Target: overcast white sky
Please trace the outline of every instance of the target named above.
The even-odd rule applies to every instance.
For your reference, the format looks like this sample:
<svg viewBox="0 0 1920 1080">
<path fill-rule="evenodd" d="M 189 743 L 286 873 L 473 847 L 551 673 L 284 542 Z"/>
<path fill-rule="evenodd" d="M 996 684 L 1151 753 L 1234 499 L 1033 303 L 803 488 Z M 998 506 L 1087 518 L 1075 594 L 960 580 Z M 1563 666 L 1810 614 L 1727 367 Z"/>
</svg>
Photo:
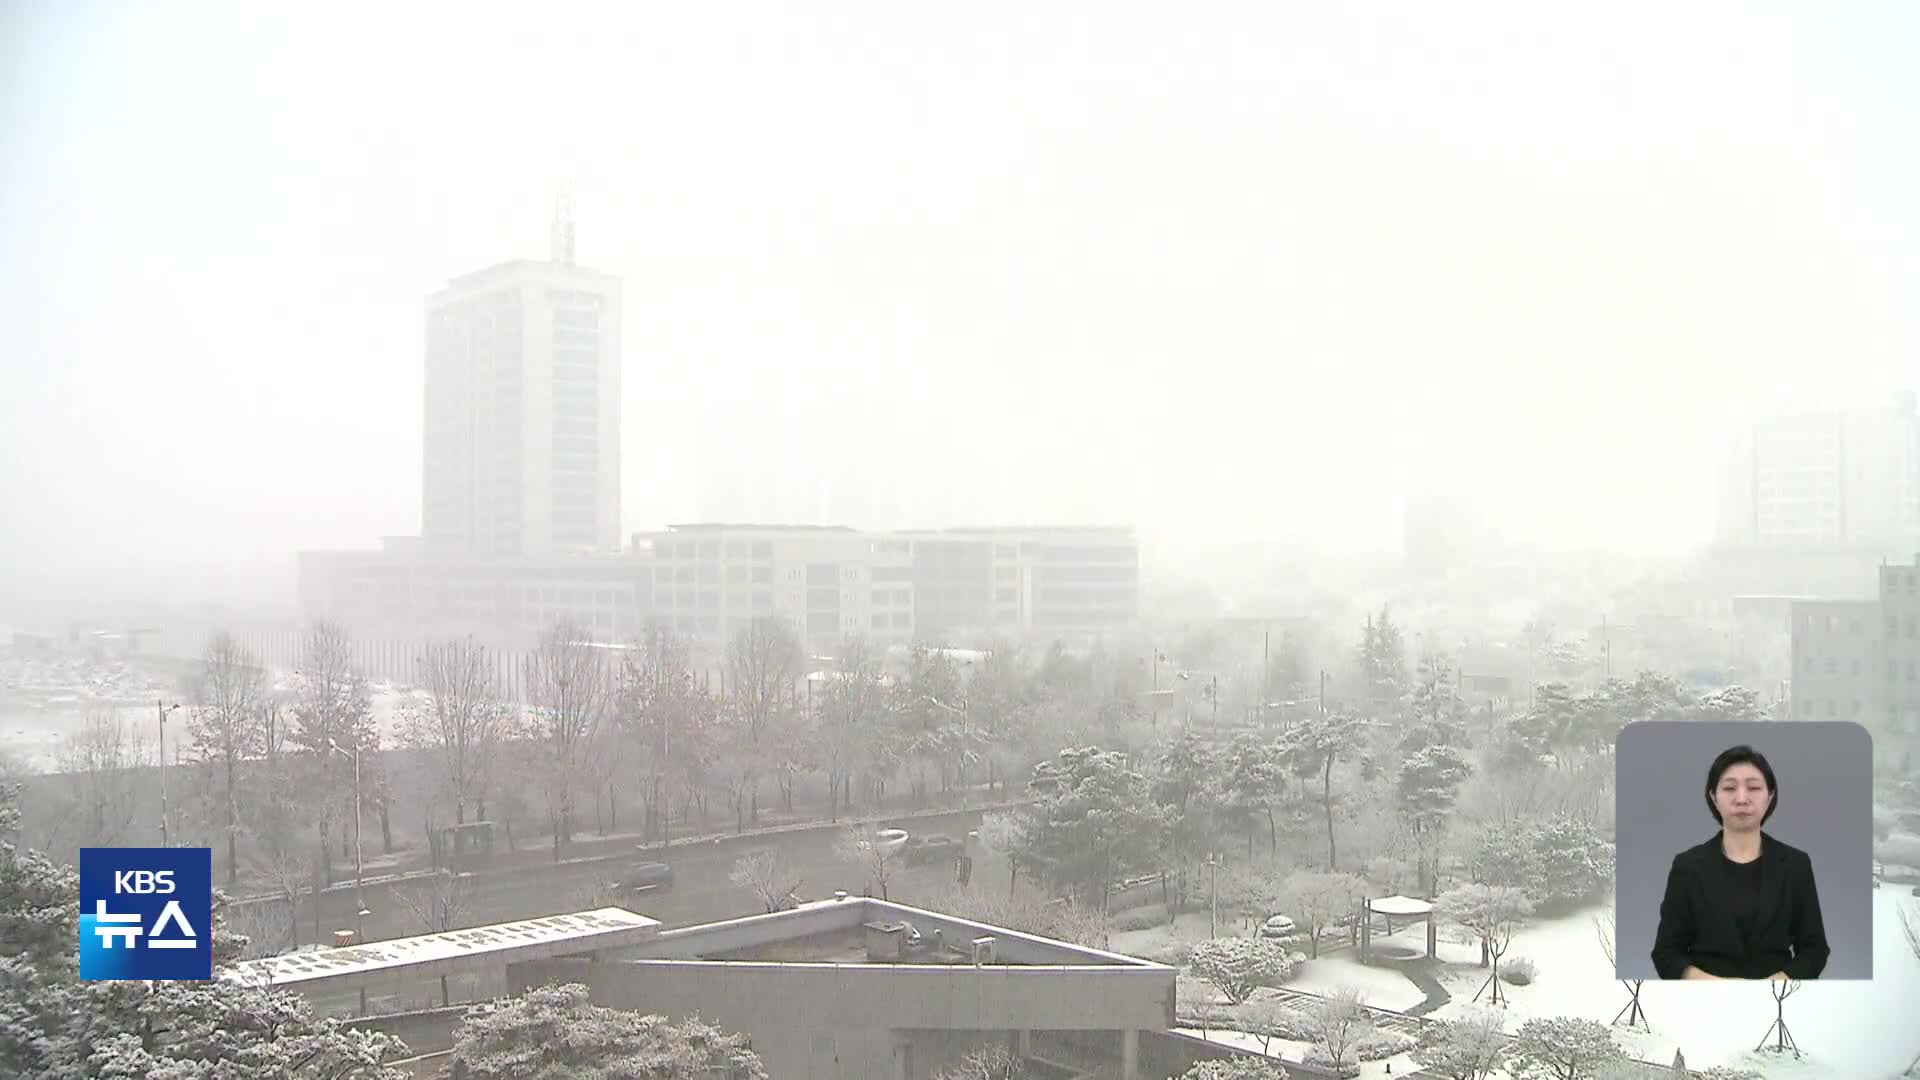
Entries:
<svg viewBox="0 0 1920 1080">
<path fill-rule="evenodd" d="M 1305 534 L 1390 546 L 1408 486 L 1461 477 L 1483 485 L 1511 535 L 1668 551 L 1708 535 L 1715 447 L 1739 415 L 1818 394 L 1868 402 L 1918 380 L 1920 8 L 1910 4 L 1274 5 L 971 4 L 331 4 L 291 20 L 284 4 L 9 2 L 0 34 L 0 561 L 16 580 L 81 569 L 256 564 L 418 528 L 422 299 L 448 277 L 507 257 L 543 255 L 553 192 L 574 185 L 581 261 L 626 278 L 625 520 L 629 530 L 694 514 L 700 460 L 716 442 L 794 455 L 832 431 L 839 450 L 921 462 L 919 481 L 1008 466 L 1065 473 L 1141 526 L 1184 536 Z"/>
</svg>

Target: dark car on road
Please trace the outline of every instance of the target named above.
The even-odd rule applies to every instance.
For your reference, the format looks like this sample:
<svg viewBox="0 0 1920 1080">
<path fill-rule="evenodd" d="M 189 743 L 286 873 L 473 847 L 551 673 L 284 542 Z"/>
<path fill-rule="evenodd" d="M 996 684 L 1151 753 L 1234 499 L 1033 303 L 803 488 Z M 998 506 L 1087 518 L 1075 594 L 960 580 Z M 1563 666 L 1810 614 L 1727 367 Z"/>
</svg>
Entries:
<svg viewBox="0 0 1920 1080">
<path fill-rule="evenodd" d="M 941 834 L 910 836 L 902 853 L 903 860 L 909 865 L 921 865 L 954 860 L 962 848 L 954 838 Z"/>
<path fill-rule="evenodd" d="M 615 889 L 622 894 L 665 890 L 672 886 L 674 879 L 672 868 L 663 862 L 640 862 L 619 879 Z"/>
</svg>

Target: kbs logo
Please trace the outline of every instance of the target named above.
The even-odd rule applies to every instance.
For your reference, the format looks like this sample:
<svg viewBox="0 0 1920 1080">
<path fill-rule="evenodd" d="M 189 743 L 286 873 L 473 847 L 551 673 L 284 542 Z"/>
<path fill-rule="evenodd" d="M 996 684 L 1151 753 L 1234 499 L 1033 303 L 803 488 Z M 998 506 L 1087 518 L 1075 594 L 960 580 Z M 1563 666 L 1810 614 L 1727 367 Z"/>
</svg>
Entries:
<svg viewBox="0 0 1920 1080">
<path fill-rule="evenodd" d="M 211 921 L 211 848 L 82 848 L 80 855 L 80 977 L 85 980 L 207 980 L 212 976 Z"/>
</svg>

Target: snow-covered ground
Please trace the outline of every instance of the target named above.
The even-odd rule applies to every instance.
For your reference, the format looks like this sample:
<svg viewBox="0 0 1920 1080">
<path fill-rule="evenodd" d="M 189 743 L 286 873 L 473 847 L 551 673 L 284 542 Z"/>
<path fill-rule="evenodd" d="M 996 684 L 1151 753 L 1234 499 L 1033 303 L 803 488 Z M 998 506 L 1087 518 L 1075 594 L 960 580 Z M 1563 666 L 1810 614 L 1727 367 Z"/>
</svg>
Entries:
<svg viewBox="0 0 1920 1080">
<path fill-rule="evenodd" d="M 63 741 L 81 729 L 89 712 L 83 707 L 52 707 L 45 709 L 0 706 L 0 752 L 37 772 L 55 769 Z M 372 691 L 372 703 L 375 720 L 388 744 L 396 736 L 402 704 L 419 693 L 382 684 Z M 152 704 L 117 708 L 150 756 L 157 734 L 157 721 Z M 187 752 L 185 724 L 170 721 L 167 727 L 169 759 Z M 168 691 L 161 695 L 172 701 L 178 697 L 177 692 Z"/>
<path fill-rule="evenodd" d="M 1869 1080 L 1897 1076 L 1920 1051 L 1920 962 L 1906 946 L 1897 912 L 1902 903 L 1920 915 L 1920 901 L 1907 890 L 1888 886 L 1874 892 L 1874 978 L 1870 981 L 1807 982 L 1786 1001 L 1785 1015 L 1789 1030 L 1805 1055 L 1803 1074 Z M 1774 1020 L 1775 1006 L 1767 985 L 1756 983 L 1655 982 L 1645 983 L 1640 997 L 1653 1034 L 1622 1038 L 1638 1058 L 1670 1062 L 1677 1046 L 1692 1068 L 1747 1063 L 1739 1059 L 1758 1044 Z M 1589 912 L 1537 924 L 1519 932 L 1508 956 L 1529 956 L 1539 965 L 1539 975 L 1530 987 L 1509 987 L 1508 1031 L 1537 1016 L 1572 1016 L 1608 1022 L 1628 999 L 1598 944 Z M 1476 967 L 1442 977 L 1454 999 L 1434 1014 L 1441 1019 L 1466 1011 L 1486 972 Z M 1443 960 L 1477 964 L 1478 947 L 1448 940 L 1443 934 L 1438 950 Z M 1802 1075 L 1777 1062 L 1764 1066 L 1766 1076 Z"/>
<path fill-rule="evenodd" d="M 1671 1062 L 1678 1048 L 1693 1069 L 1728 1064 L 1754 1069 L 1769 1078 L 1846 1078 L 1850 1080 L 1892 1080 L 1920 1053 L 1920 963 L 1906 946 L 1897 911 L 1902 904 L 1920 916 L 1920 901 L 1905 887 L 1886 886 L 1874 892 L 1874 978 L 1870 981 L 1805 982 L 1786 1002 L 1787 1026 L 1804 1053 L 1801 1060 L 1752 1053 L 1774 1021 L 1775 1004 L 1766 984 L 1646 982 L 1640 995 L 1652 1032 L 1615 1031 L 1632 1057 L 1658 1063 Z M 1515 1031 L 1531 1017 L 1565 1016 L 1610 1022 L 1627 1000 L 1627 990 L 1614 979 L 1587 912 L 1535 924 L 1519 932 L 1508 957 L 1527 956 L 1539 966 L 1538 978 L 1528 987 L 1507 987 L 1507 1030 Z M 1345 955 L 1306 962 L 1285 986 L 1320 995 L 1346 984 L 1362 988 L 1368 1005 L 1403 1011 L 1423 999 L 1418 989 L 1395 972 L 1363 966 Z M 1434 1015 L 1442 1020 L 1475 1009 L 1471 1000 L 1487 975 L 1477 965 L 1478 946 L 1453 940 L 1443 931 L 1438 948 L 1441 959 L 1461 966 L 1446 969 L 1441 978 L 1454 998 Z M 1123 952 L 1206 938 L 1205 915 L 1182 917 L 1171 931 L 1163 927 L 1115 935 L 1114 948 Z M 1215 1030 L 1206 1038 L 1259 1049 L 1259 1038 Z M 1308 1048 L 1275 1039 L 1270 1051 L 1297 1060 Z M 1394 936 L 1412 942 L 1424 937 L 1425 929 L 1415 925 Z M 1395 1076 L 1412 1071 L 1405 1055 L 1392 1059 Z M 1369 1063 L 1362 1076 L 1386 1075 L 1384 1063 Z"/>
<path fill-rule="evenodd" d="M 1338 956 L 1327 956 L 1305 962 L 1285 983 L 1286 988 L 1319 995 L 1329 995 L 1339 988 L 1349 986 L 1361 990 L 1365 1004 L 1372 1007 L 1404 1012 L 1420 1004 L 1425 995 L 1409 980 L 1395 970 L 1362 964 L 1349 953 Z"/>
</svg>

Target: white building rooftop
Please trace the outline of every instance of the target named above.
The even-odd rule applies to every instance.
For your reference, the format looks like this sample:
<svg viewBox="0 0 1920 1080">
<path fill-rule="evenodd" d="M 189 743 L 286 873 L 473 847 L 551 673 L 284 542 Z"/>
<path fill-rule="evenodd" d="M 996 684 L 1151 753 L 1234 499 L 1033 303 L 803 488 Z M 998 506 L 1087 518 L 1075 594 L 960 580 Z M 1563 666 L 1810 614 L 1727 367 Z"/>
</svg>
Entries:
<svg viewBox="0 0 1920 1080">
<path fill-rule="evenodd" d="M 661 922 L 620 908 L 608 907 L 595 910 L 266 958 L 238 963 L 217 973 L 220 979 L 259 987 L 334 983 L 354 986 L 381 976 L 425 976 L 640 944 L 654 937 Z"/>
</svg>

